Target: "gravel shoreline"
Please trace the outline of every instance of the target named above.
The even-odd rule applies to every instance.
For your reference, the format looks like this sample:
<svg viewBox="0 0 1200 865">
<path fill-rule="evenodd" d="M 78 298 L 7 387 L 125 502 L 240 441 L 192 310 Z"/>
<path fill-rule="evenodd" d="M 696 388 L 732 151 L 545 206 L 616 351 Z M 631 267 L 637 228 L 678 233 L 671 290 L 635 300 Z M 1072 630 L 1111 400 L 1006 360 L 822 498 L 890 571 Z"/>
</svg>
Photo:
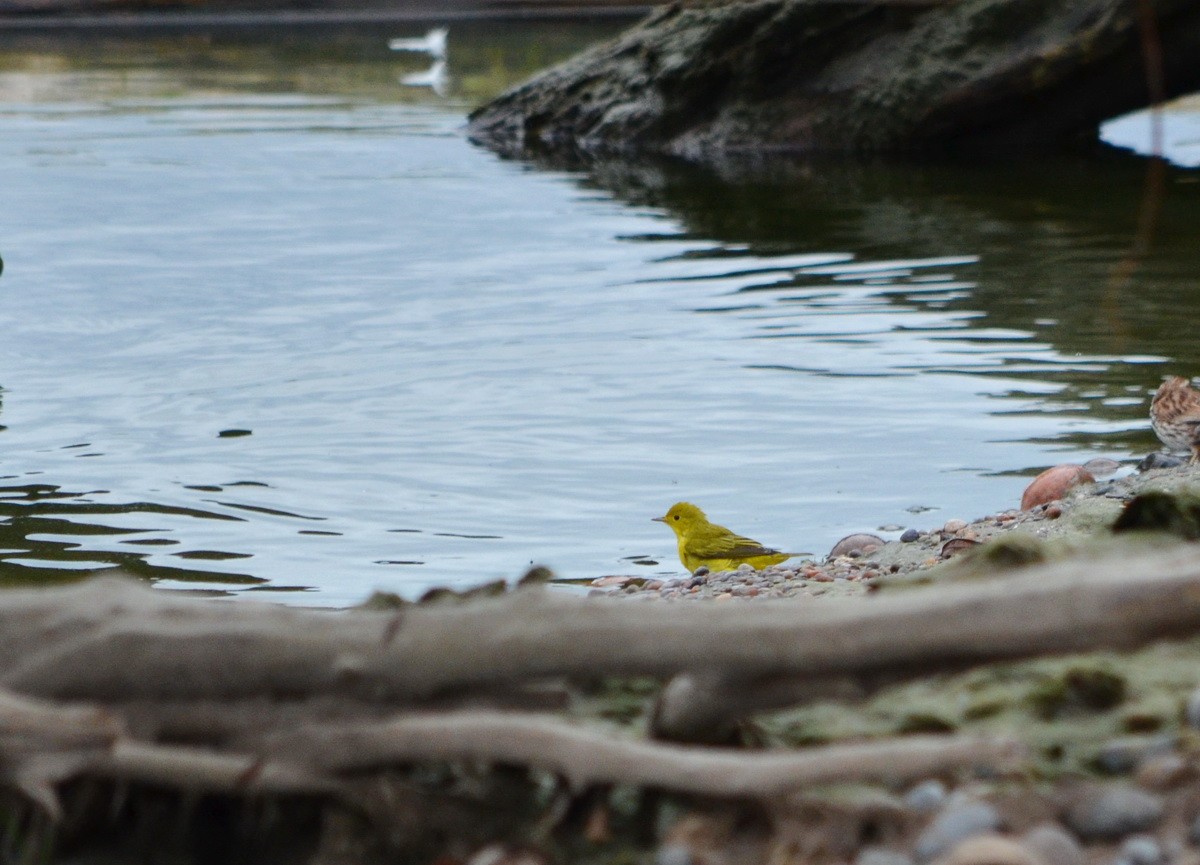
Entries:
<svg viewBox="0 0 1200 865">
<path fill-rule="evenodd" d="M 1065 550 L 1105 534 L 1130 498 L 1149 491 L 1177 492 L 1200 483 L 1200 466 L 1186 466 L 1174 458 L 1152 455 L 1141 462 L 1141 466 L 1167 465 L 1163 468 L 1133 468 L 1111 460 L 1093 461 L 1097 475 L 1109 468 L 1112 476 L 1071 488 L 1064 498 L 1026 509 L 1012 508 L 969 521 L 953 518 L 938 526 L 923 530 L 910 529 L 896 542 L 861 533 L 841 540 L 824 560 L 804 559 L 756 570 L 745 564 L 735 571 L 708 572 L 704 569 L 672 578 L 619 575 L 602 576 L 589 583 L 589 596 L 633 598 L 643 600 L 736 600 L 856 596 L 893 581 L 913 580 L 992 539 L 1015 532 L 1039 542 L 1056 541 Z"/>
</svg>

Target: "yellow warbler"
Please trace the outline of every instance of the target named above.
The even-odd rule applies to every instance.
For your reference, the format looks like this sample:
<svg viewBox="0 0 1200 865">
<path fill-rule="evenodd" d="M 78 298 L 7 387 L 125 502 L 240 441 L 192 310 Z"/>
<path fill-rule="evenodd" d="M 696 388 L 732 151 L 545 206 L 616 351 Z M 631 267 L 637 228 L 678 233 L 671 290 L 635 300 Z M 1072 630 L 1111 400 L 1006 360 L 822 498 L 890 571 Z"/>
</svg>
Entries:
<svg viewBox="0 0 1200 865">
<path fill-rule="evenodd" d="M 679 557 L 684 567 L 693 572 L 702 565 L 714 571 L 735 569 L 744 562 L 757 569 L 782 562 L 794 555 L 769 548 L 751 539 L 741 536 L 722 526 L 711 523 L 700 508 L 688 502 L 680 502 L 673 505 L 663 517 L 651 518 L 669 525 L 677 537 Z"/>
</svg>

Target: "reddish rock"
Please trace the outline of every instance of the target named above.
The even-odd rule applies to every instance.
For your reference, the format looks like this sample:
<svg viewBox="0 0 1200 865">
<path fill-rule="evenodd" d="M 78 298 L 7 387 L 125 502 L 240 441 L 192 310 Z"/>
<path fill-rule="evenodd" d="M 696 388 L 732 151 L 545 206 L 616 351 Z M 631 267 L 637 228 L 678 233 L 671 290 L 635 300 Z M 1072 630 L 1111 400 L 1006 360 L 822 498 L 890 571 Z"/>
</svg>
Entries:
<svg viewBox="0 0 1200 865">
<path fill-rule="evenodd" d="M 1071 489 L 1080 484 L 1094 482 L 1095 478 L 1082 466 L 1074 464 L 1060 464 L 1044 471 L 1035 478 L 1025 489 L 1021 502 L 1021 510 L 1028 510 L 1037 506 L 1062 499 Z"/>
</svg>

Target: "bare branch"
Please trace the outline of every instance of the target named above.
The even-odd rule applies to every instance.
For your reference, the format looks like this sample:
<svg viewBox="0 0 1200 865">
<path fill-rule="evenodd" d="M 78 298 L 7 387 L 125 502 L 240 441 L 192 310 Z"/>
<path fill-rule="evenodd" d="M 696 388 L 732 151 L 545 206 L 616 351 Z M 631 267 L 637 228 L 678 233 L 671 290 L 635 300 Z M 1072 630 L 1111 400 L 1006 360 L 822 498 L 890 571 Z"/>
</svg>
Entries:
<svg viewBox="0 0 1200 865">
<path fill-rule="evenodd" d="M 473 760 L 540 767 L 565 777 L 576 789 L 600 783 L 625 783 L 713 796 L 767 798 L 809 785 L 836 781 L 871 780 L 905 781 L 966 767 L 1012 768 L 1023 756 L 1021 749 L 1010 740 L 957 737 L 913 737 L 884 742 L 833 746 L 797 751 L 753 751 L 691 747 L 618 738 L 568 723 L 525 714 L 463 712 L 420 715 L 397 720 L 344 727 L 316 726 L 281 735 L 266 744 L 270 753 L 309 755 L 329 772 L 363 771 L 419 761 Z"/>
</svg>

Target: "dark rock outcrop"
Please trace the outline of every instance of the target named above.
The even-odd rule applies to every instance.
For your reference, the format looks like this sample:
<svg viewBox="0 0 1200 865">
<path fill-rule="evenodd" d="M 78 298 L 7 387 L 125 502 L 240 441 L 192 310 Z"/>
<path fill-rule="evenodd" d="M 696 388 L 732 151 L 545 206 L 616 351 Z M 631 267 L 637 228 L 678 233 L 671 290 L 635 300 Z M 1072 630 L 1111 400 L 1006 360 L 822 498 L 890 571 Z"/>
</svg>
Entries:
<svg viewBox="0 0 1200 865">
<path fill-rule="evenodd" d="M 1180 95 L 1200 86 L 1200 5 L 1192 0 L 980 0 L 944 3 L 855 2 L 851 0 L 749 0 L 679 4 L 661 9 L 620 36 L 534 78 L 472 113 L 469 130 L 472 140 L 508 155 L 658 153 L 702 162 L 745 153 L 902 152 L 1023 148 L 1058 149 L 1094 139 L 1098 122 L 1151 102 L 1157 78 L 1146 69 L 1162 68 L 1161 96 Z"/>
</svg>

